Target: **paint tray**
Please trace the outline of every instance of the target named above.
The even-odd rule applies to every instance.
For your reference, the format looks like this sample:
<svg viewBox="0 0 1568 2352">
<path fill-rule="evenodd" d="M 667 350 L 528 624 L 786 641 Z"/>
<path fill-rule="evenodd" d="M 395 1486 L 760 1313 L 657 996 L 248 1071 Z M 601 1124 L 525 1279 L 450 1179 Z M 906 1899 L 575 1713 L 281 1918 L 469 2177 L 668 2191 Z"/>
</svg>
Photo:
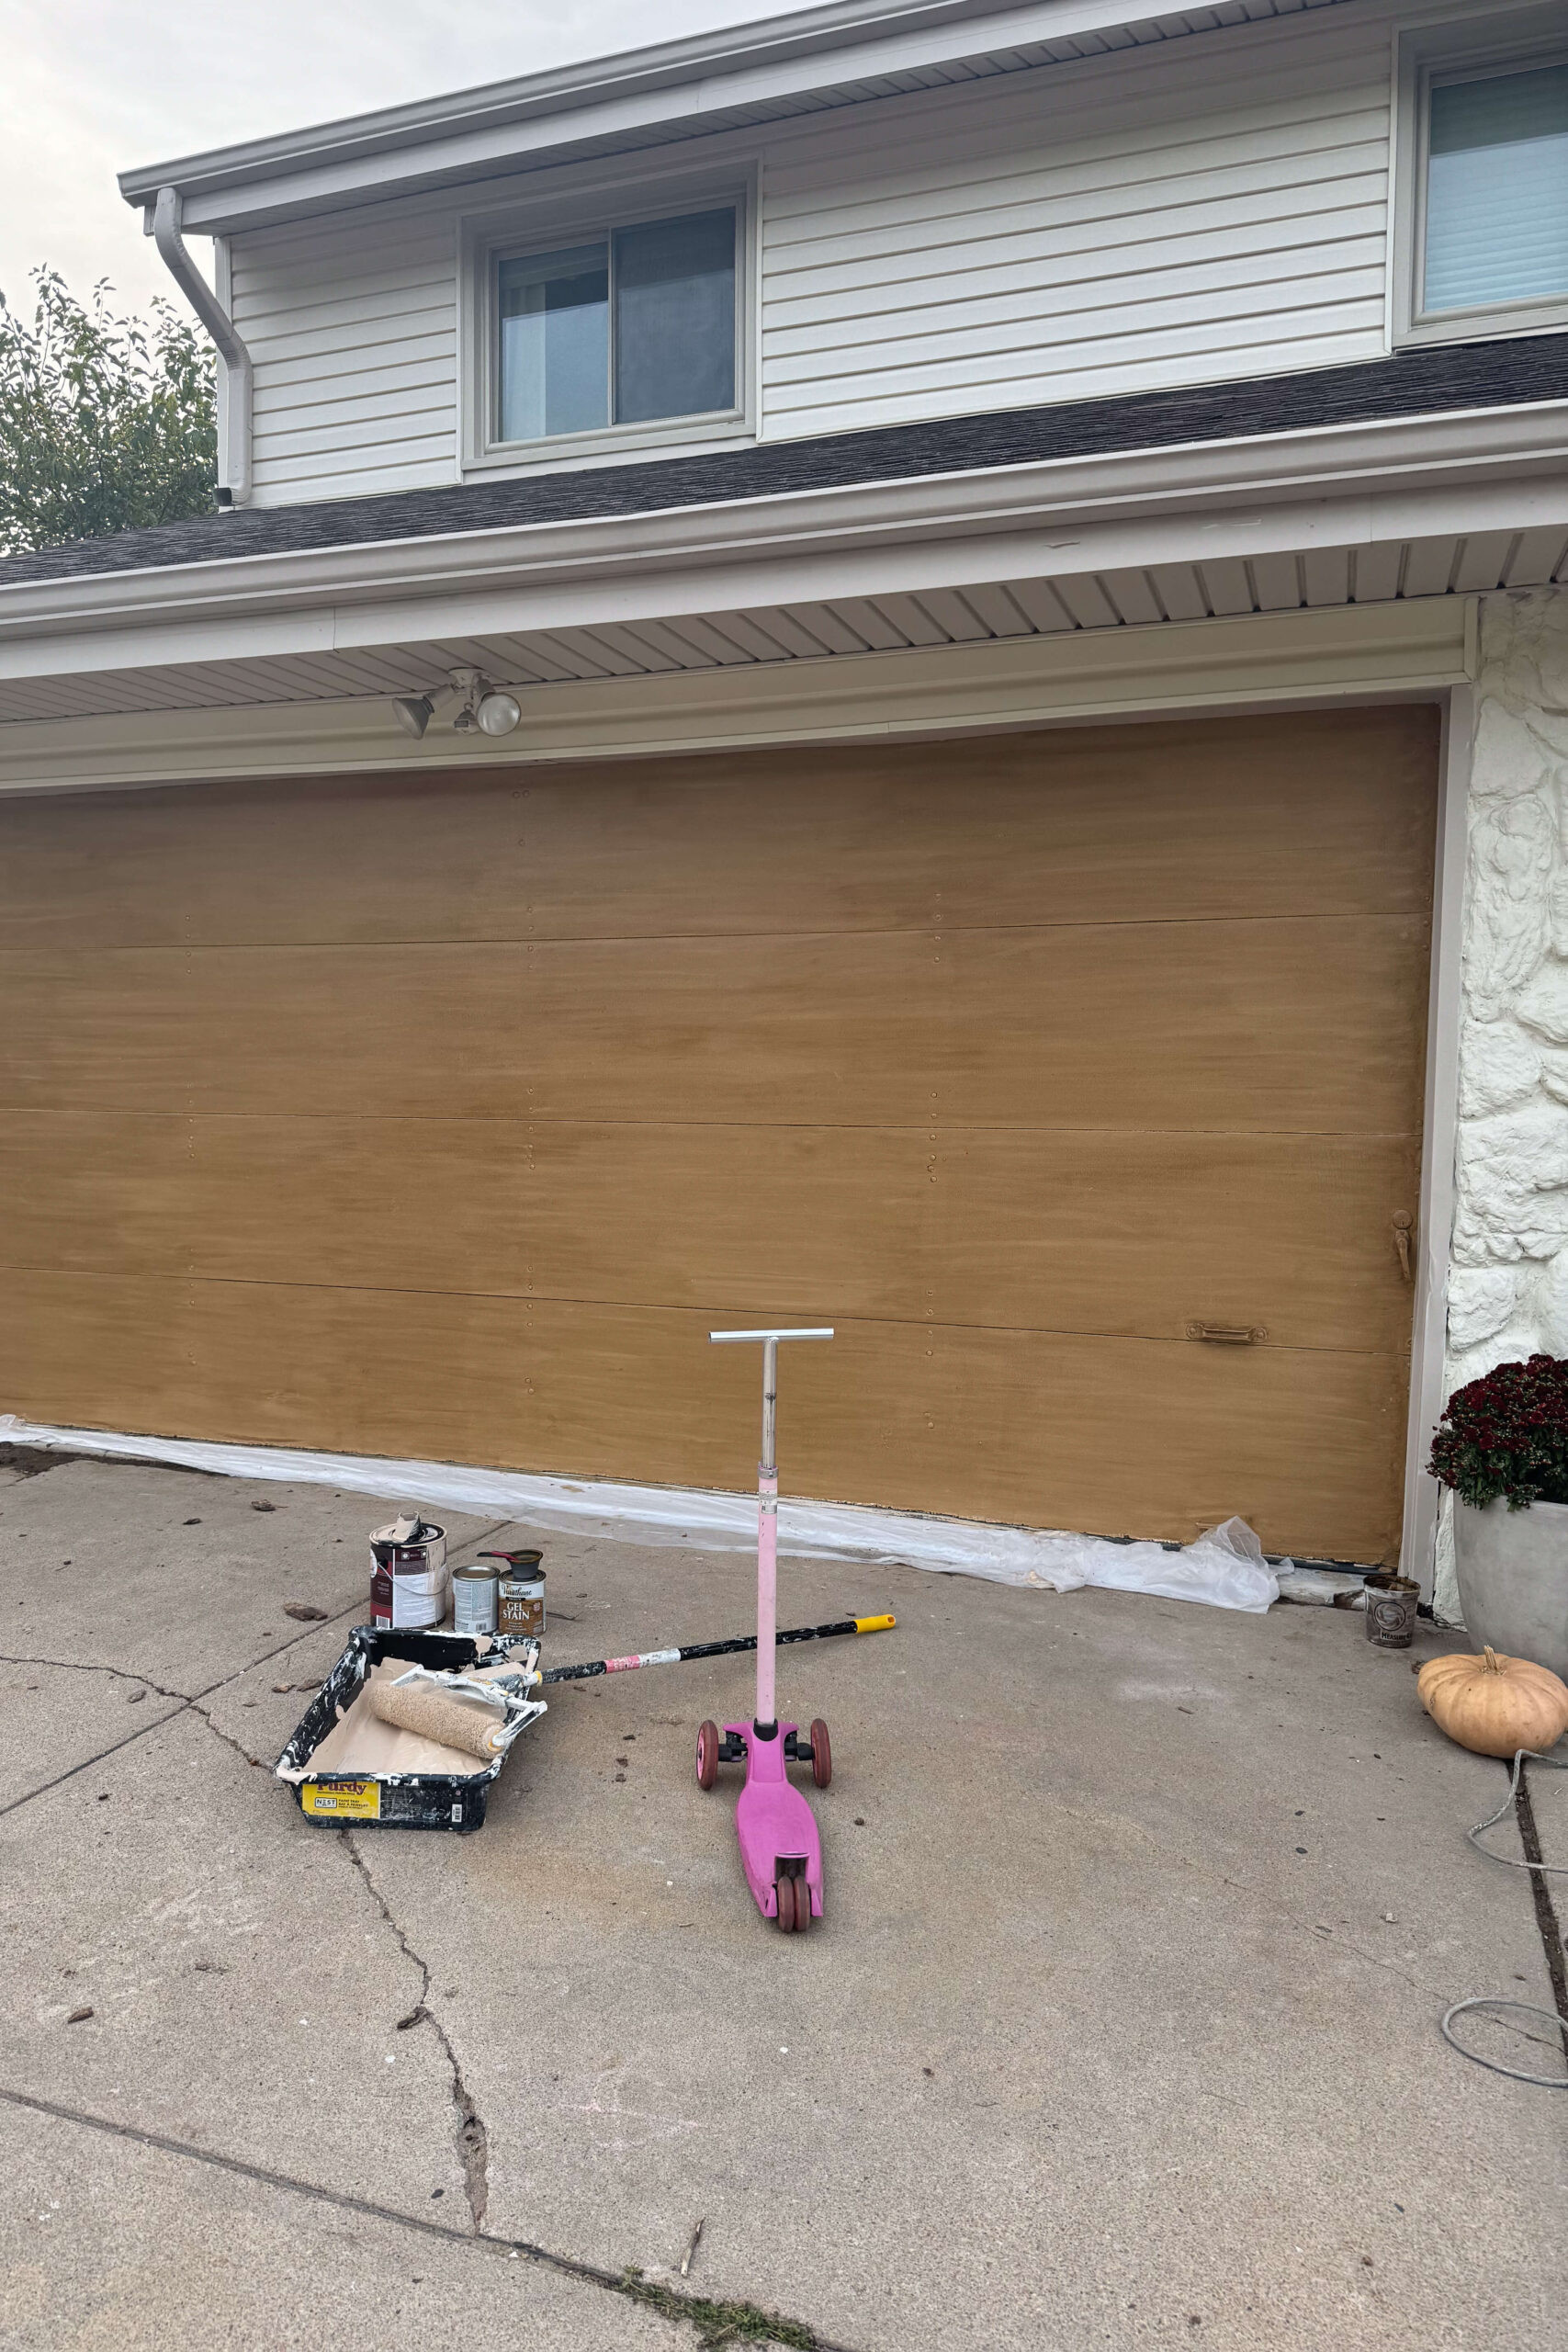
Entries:
<svg viewBox="0 0 1568 2352">
<path fill-rule="evenodd" d="M 484 1823 L 490 1790 L 507 1758 L 504 1752 L 487 1764 L 419 1740 L 411 1752 L 423 1758 L 417 1769 L 399 1768 L 387 1760 L 386 1750 L 415 1736 L 367 1719 L 372 1737 L 359 1757 L 351 1752 L 356 1727 L 367 1721 L 363 1711 L 347 1722 L 373 1669 L 389 1660 L 459 1673 L 502 1664 L 536 1672 L 539 1645 L 536 1639 L 364 1625 L 355 1628 L 345 1648 L 281 1753 L 274 1773 L 291 1786 L 305 1817 L 333 1826 L 364 1823 L 407 1828 L 472 1832 Z"/>
</svg>

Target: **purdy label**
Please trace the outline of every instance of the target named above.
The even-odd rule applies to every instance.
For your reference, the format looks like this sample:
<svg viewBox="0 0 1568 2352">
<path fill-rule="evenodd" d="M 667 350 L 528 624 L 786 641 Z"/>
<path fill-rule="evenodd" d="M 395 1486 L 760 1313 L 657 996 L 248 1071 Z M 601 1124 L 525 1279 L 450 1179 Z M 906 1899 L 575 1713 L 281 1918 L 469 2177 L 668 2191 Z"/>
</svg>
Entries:
<svg viewBox="0 0 1568 2352">
<path fill-rule="evenodd" d="M 327 1783 L 305 1782 L 301 1789 L 302 1808 L 309 1815 L 378 1819 L 380 1809 L 380 1786 L 376 1781 L 343 1781 Z"/>
</svg>

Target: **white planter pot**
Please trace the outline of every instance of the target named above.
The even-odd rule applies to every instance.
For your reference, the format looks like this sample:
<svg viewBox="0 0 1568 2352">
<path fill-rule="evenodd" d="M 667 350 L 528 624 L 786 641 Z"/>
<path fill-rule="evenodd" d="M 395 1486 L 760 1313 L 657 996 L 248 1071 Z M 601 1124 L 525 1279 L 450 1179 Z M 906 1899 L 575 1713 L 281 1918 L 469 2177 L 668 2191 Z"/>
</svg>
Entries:
<svg viewBox="0 0 1568 2352">
<path fill-rule="evenodd" d="M 1568 1505 L 1537 1502 L 1515 1512 L 1501 1497 L 1480 1511 L 1456 1497 L 1454 1516 L 1455 1567 L 1465 1627 L 1476 1649 L 1487 1645 L 1499 1653 L 1534 1661 L 1568 1680 Z"/>
</svg>

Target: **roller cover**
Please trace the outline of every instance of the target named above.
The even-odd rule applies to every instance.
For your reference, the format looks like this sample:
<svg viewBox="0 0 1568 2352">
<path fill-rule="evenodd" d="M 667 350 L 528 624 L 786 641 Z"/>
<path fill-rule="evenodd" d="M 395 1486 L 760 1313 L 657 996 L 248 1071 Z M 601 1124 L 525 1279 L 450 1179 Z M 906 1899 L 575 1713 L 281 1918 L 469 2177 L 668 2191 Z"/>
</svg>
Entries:
<svg viewBox="0 0 1568 2352">
<path fill-rule="evenodd" d="M 479 1713 L 475 1705 L 426 1686 L 400 1687 L 388 1680 L 368 1683 L 366 1693 L 372 1712 L 382 1721 L 440 1742 L 490 1763 L 502 1751 L 503 1724 L 498 1717 Z"/>
</svg>

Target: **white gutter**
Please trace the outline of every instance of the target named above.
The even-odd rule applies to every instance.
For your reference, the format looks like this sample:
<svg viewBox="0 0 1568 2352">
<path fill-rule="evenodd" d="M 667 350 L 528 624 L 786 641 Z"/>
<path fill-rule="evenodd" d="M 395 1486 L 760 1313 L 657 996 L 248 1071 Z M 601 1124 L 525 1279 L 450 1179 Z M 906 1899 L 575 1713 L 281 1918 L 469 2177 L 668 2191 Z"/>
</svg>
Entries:
<svg viewBox="0 0 1568 2352">
<path fill-rule="evenodd" d="M 484 595 L 499 600 L 486 629 L 564 625 L 567 597 L 590 581 L 604 588 L 606 619 L 632 617 L 647 580 L 705 600 L 688 610 L 778 601 L 769 568 L 816 557 L 844 570 L 854 557 L 900 548 L 930 573 L 940 544 L 970 548 L 983 568 L 1000 539 L 1036 538 L 1021 577 L 1096 569 L 1112 559 L 1089 555 L 1089 533 L 1114 524 L 1121 566 L 1144 560 L 1126 535 L 1153 532 L 1167 561 L 1174 526 L 1189 557 L 1213 554 L 1218 536 L 1276 514 L 1288 536 L 1309 527 L 1314 511 L 1345 531 L 1344 502 L 1382 503 L 1393 537 L 1517 527 L 1568 518 L 1568 401 L 1331 426 L 658 510 L 201 560 L 197 563 L 0 583 L 0 677 L 93 665 L 95 636 L 223 619 L 252 632 L 256 654 L 290 650 L 288 615 L 298 611 L 307 633 L 332 606 L 341 639 L 351 607 L 366 611 L 359 641 L 373 641 L 372 614 L 384 615 L 388 639 L 446 632 L 430 607 L 443 598 Z M 137 659 L 121 639 L 108 666 Z M 812 594 L 873 593 L 841 584 Z M 77 657 L 65 658 L 68 639 L 82 640 Z M 973 568 L 974 578 L 1013 576 Z"/>
<path fill-rule="evenodd" d="M 228 314 L 193 261 L 181 235 L 182 198 L 175 187 L 164 186 L 144 215 L 144 232 L 152 235 L 161 256 L 218 350 L 222 372 L 220 404 L 219 506 L 243 505 L 250 495 L 253 386 L 253 358 Z"/>
</svg>

